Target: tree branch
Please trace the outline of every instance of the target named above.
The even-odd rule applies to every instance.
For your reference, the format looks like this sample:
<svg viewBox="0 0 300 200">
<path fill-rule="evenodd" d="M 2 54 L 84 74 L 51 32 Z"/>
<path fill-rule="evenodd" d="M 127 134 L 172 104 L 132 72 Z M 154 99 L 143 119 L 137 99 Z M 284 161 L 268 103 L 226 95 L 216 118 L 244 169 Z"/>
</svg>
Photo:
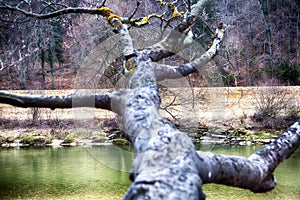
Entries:
<svg viewBox="0 0 300 200">
<path fill-rule="evenodd" d="M 216 37 L 213 42 L 211 47 L 203 54 L 200 57 L 189 63 L 183 64 L 179 66 L 175 66 L 177 67 L 167 65 L 157 64 L 155 68 L 156 77 L 158 81 L 165 79 L 172 79 L 181 78 L 199 70 L 206 64 L 216 55 L 222 41 L 224 37 L 225 28 L 223 24 L 220 24 L 217 29 L 215 33 Z"/>
<path fill-rule="evenodd" d="M 198 164 L 200 176 L 204 183 L 216 183 L 248 189 L 254 192 L 265 192 L 274 189 L 276 185 L 276 182 L 273 173 L 276 167 L 293 153 L 300 145 L 300 119 L 286 130 L 271 143 L 260 150 L 254 153 L 248 158 L 237 156 L 231 156 L 219 155 L 208 152 L 199 152 L 200 159 Z"/>
<path fill-rule="evenodd" d="M 101 108 L 102 109 L 111 110 L 111 94 L 99 94 L 101 95 L 86 94 L 82 95 L 78 94 L 74 94 L 63 96 L 49 96 L 39 95 L 17 94 L 4 91 L 0 91 L 0 103 L 8 104 L 13 106 L 26 108 L 30 107 L 49 108 L 51 109 L 62 108 L 89 107 Z M 90 103 L 95 101 L 95 104 Z"/>
<path fill-rule="evenodd" d="M 142 50 L 142 53 L 147 54 L 150 59 L 154 62 L 173 55 L 179 52 L 184 46 L 184 42 L 187 35 L 190 30 L 196 22 L 199 15 L 200 15 L 206 4 L 209 0 L 199 0 L 193 7 L 191 13 L 187 13 L 185 17 L 182 21 L 182 22 L 177 25 L 167 36 L 157 43 L 153 45 Z"/>
<path fill-rule="evenodd" d="M 127 28 L 127 25 L 122 25 L 120 28 L 119 32 L 120 36 L 120 40 L 123 46 L 123 55 L 126 59 L 127 58 L 135 54 L 135 48 L 134 50 L 132 39 Z"/>
<path fill-rule="evenodd" d="M 83 14 L 100 15 L 108 18 L 110 25 L 111 23 L 111 19 L 114 18 L 118 18 L 119 22 L 125 24 L 129 24 L 132 26 L 137 27 L 141 27 L 147 24 L 150 18 L 158 18 L 162 20 L 161 16 L 154 14 L 153 14 L 143 17 L 136 19 L 132 19 L 133 16 L 139 7 L 140 3 L 141 2 L 137 1 L 137 7 L 131 17 L 121 17 L 117 15 L 113 14 L 113 13 L 109 8 L 105 7 L 104 8 L 105 0 L 99 8 L 74 7 L 67 7 L 65 4 L 65 8 L 59 9 L 52 12 L 46 13 L 44 14 L 40 13 L 36 13 L 22 9 L 17 6 L 13 6 L 5 3 L 4 2 L 0 2 L 0 10 L 8 10 L 21 13 L 22 14 L 27 17 L 29 17 L 42 20 L 49 19 L 63 15 L 72 14 Z"/>
<path fill-rule="evenodd" d="M 34 12 L 27 11 L 23 9 L 17 8 L 19 7 L 12 6 L 3 2 L 1 2 L 2 6 L 1 4 L 0 9 L 5 10 L 9 10 L 13 11 L 18 12 L 26 16 L 26 17 L 30 17 L 38 19 L 48 19 L 56 17 L 67 14 L 82 13 L 92 14 L 96 14 L 103 15 L 103 14 L 104 13 L 99 10 L 92 8 L 85 8 L 81 7 L 75 8 L 70 7 L 66 8 L 60 9 L 59 10 L 44 14 L 32 13 Z"/>
</svg>

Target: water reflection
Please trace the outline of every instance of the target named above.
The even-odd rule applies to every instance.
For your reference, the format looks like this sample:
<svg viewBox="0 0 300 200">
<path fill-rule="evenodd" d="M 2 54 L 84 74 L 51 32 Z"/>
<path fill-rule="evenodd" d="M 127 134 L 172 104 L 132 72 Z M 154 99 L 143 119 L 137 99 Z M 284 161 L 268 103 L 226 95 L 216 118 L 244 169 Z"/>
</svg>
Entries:
<svg viewBox="0 0 300 200">
<path fill-rule="evenodd" d="M 121 199 L 126 190 L 130 184 L 127 171 L 129 171 L 133 157 L 132 149 L 123 149 L 113 146 L 98 146 L 85 148 L 81 147 L 61 148 L 13 148 L 0 150 L 0 199 Z M 277 188 L 271 192 L 264 194 L 254 194 L 248 191 L 219 185 L 206 185 L 204 188 L 207 194 L 208 199 L 295 199 L 300 199 L 300 151 L 298 150 L 286 161 L 280 165 L 275 174 L 278 184 Z M 261 147 L 249 146 L 251 147 L 210 145 L 212 146 L 198 146 L 198 149 L 212 151 L 218 153 L 235 155 L 248 156 Z"/>
<path fill-rule="evenodd" d="M 6 149 L 0 151 L 0 195 L 1 199 L 11 199 L 19 197 L 26 198 L 35 198 L 40 199 L 58 197 L 62 197 L 66 195 L 75 195 L 81 196 L 88 192 L 91 196 L 94 192 L 95 195 L 108 196 L 113 196 L 117 195 L 119 199 L 123 195 L 130 183 L 128 179 L 128 174 L 118 170 L 114 170 L 102 164 L 92 157 L 90 153 L 86 148 L 61 148 L 57 149 L 51 148 L 33 149 L 35 148 Z M 105 155 L 107 160 L 122 160 L 116 156 L 112 150 L 111 154 L 107 153 Z M 98 147 L 98 151 L 107 151 L 105 147 Z"/>
<path fill-rule="evenodd" d="M 87 148 L 91 155 L 102 164 L 110 168 L 121 171 L 126 172 L 130 172 L 131 165 L 134 158 L 134 154 L 131 148 L 130 147 L 126 148 L 126 147 L 121 148 L 114 145 L 108 145 L 104 146 L 96 146 Z"/>
</svg>

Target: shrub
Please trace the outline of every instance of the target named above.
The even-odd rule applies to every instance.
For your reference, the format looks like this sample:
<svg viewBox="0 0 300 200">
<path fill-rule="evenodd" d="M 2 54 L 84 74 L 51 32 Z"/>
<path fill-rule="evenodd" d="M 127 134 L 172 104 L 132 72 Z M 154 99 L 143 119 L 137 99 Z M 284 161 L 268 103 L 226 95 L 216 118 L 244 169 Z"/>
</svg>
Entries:
<svg viewBox="0 0 300 200">
<path fill-rule="evenodd" d="M 20 142 L 21 143 L 30 145 L 39 146 L 51 143 L 50 139 L 45 137 L 46 136 L 36 135 L 29 135 L 31 136 L 27 136 L 21 139 Z"/>
<path fill-rule="evenodd" d="M 129 141 L 125 139 L 121 139 L 120 138 L 116 139 L 113 139 L 112 142 L 114 145 L 119 146 L 130 146 L 131 145 Z"/>
<path fill-rule="evenodd" d="M 257 117 L 262 118 L 266 118 L 270 117 L 273 118 L 277 116 L 283 111 L 286 106 L 288 102 L 287 96 L 287 92 L 286 90 L 277 88 L 277 87 L 272 86 L 270 87 L 261 87 L 257 89 L 254 95 L 255 104 L 256 108 L 256 113 Z"/>
<path fill-rule="evenodd" d="M 70 137 L 66 137 L 63 142 L 64 143 L 71 143 L 75 140 L 74 139 Z"/>
<path fill-rule="evenodd" d="M 264 71 L 270 76 L 276 78 L 282 83 L 290 85 L 299 85 L 300 83 L 299 81 L 300 71 L 299 65 L 291 62 L 282 58 L 278 59 L 273 63 L 269 62 L 265 65 Z"/>
<path fill-rule="evenodd" d="M 254 95 L 254 101 L 256 108 L 256 113 L 252 116 L 252 120 L 260 123 L 264 128 L 279 129 L 285 128 L 290 122 L 296 120 L 300 112 L 300 108 L 298 100 L 288 96 L 289 88 L 278 87 L 274 86 L 269 87 L 261 87 L 257 89 Z"/>
<path fill-rule="evenodd" d="M 285 113 L 286 117 L 294 121 L 295 121 L 299 118 L 300 110 L 300 100 L 298 99 L 292 99 L 287 105 L 285 109 Z"/>
<path fill-rule="evenodd" d="M 1 144 L 2 146 L 3 142 L 4 144 L 6 139 L 0 135 L 0 146 Z"/>
</svg>

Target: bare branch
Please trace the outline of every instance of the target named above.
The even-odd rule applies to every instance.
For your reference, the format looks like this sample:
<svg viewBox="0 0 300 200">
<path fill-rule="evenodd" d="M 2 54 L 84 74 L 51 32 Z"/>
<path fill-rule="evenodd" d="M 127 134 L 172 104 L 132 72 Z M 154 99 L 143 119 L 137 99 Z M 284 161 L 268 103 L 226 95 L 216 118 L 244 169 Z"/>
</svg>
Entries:
<svg viewBox="0 0 300 200">
<path fill-rule="evenodd" d="M 114 14 L 109 8 L 105 7 L 104 8 L 105 0 L 99 8 L 74 7 L 67 7 L 67 5 L 63 5 L 61 9 L 55 10 L 55 11 L 43 14 L 42 13 L 46 8 L 51 7 L 53 5 L 49 5 L 43 9 L 40 13 L 34 13 L 18 7 L 20 6 L 14 6 L 1 2 L 0 6 L 0 10 L 9 10 L 21 13 L 22 14 L 27 17 L 30 17 L 45 20 L 43 19 L 48 19 L 68 14 L 77 14 L 75 13 L 85 14 L 100 15 L 108 18 L 109 23 L 111 24 L 113 18 L 118 18 L 118 22 L 125 24 L 129 24 L 132 26 L 137 27 L 141 27 L 147 24 L 150 18 L 158 18 L 164 21 L 164 20 L 161 15 L 152 14 L 141 18 L 135 19 L 132 18 L 134 14 L 135 14 L 139 7 L 140 3 L 141 2 L 137 1 L 137 6 L 135 10 L 132 15 L 128 18 L 129 17 L 121 17 Z"/>
<path fill-rule="evenodd" d="M 170 79 L 174 79 L 183 77 L 188 75 L 199 70 L 215 56 L 224 37 L 225 27 L 223 24 L 220 24 L 216 31 L 216 37 L 213 42 L 211 47 L 203 54 L 200 57 L 189 63 L 184 64 L 176 67 L 167 65 L 156 65 L 156 67 L 155 71 L 157 80 Z"/>
<path fill-rule="evenodd" d="M 104 15 L 102 11 L 98 9 L 88 8 L 79 7 L 77 8 L 72 8 L 70 7 L 61 9 L 50 13 L 42 14 L 35 13 L 21 9 L 18 7 L 13 6 L 3 3 L 2 4 L 4 5 L 0 6 L 0 10 L 5 10 L 3 9 L 19 12 L 28 17 L 32 17 L 38 19 L 48 19 L 56 17 L 67 14 L 77 13 L 81 13 L 94 14 Z"/>
<path fill-rule="evenodd" d="M 111 94 L 88 94 L 82 95 L 78 94 L 74 94 L 63 96 L 50 96 L 38 95 L 18 94 L 2 91 L 0 94 L 0 103 L 8 104 L 13 106 L 26 108 L 30 107 L 51 108 L 49 109 L 63 108 L 86 107 L 92 107 L 104 109 L 111 110 L 111 103 L 110 105 L 111 98 Z M 95 102 L 94 106 L 89 102 Z"/>
<path fill-rule="evenodd" d="M 121 25 L 121 27 L 119 31 L 120 35 L 120 40 L 123 46 L 123 53 L 124 57 L 127 57 L 135 54 L 135 48 L 134 50 L 132 39 L 130 35 L 129 34 L 127 27 L 127 25 Z"/>
<path fill-rule="evenodd" d="M 265 192 L 274 189 L 276 185 L 275 179 L 273 173 L 276 167 L 293 153 L 300 145 L 300 119 L 280 135 L 275 141 L 254 153 L 248 158 L 237 156 L 231 156 L 219 155 L 207 152 L 199 152 L 200 159 L 199 168 L 200 176 L 204 183 L 216 183 L 248 189 L 254 192 Z"/>
<path fill-rule="evenodd" d="M 101 3 L 103 4 L 99 7 L 104 7 L 106 3 L 106 0 L 105 0 Z"/>
<path fill-rule="evenodd" d="M 198 1 L 198 3 L 193 6 L 191 13 L 186 16 L 174 29 L 174 31 L 171 31 L 164 39 L 157 43 L 149 47 L 145 48 L 142 52 L 150 57 L 152 61 L 158 61 L 162 59 L 173 55 L 179 52 L 184 46 L 184 42 L 185 38 L 190 30 L 196 22 L 199 16 L 205 5 L 205 3 L 209 0 L 200 0 L 202 1 Z"/>
<path fill-rule="evenodd" d="M 141 3 L 140 0 L 136 0 L 137 6 L 136 4 L 136 8 L 129 18 L 130 21 L 136 13 Z"/>
</svg>

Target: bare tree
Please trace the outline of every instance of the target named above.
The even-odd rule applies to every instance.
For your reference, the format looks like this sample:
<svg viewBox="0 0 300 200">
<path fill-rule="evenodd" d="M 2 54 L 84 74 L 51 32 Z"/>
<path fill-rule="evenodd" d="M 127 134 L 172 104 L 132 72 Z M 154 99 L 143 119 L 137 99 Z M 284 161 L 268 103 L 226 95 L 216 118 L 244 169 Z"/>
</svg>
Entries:
<svg viewBox="0 0 300 200">
<path fill-rule="evenodd" d="M 248 189 L 254 192 L 264 192 L 274 189 L 276 184 L 273 174 L 274 170 L 282 161 L 290 156 L 300 145 L 300 121 L 297 122 L 279 136 L 275 141 L 248 157 L 228 156 L 202 152 L 198 154 L 191 140 L 185 133 L 180 131 L 169 121 L 161 116 L 158 111 L 161 101 L 158 89 L 157 82 L 166 79 L 175 79 L 185 76 L 200 69 L 212 59 L 216 54 L 224 37 L 225 25 L 220 23 L 215 32 L 215 38 L 209 48 L 200 56 L 188 63 L 176 66 L 157 63 L 162 59 L 173 55 L 189 45 L 191 41 L 189 32 L 200 14 L 205 7 L 206 0 L 200 0 L 184 13 L 179 12 L 175 4 L 159 1 L 161 5 L 170 6 L 172 18 L 182 17 L 180 23 L 158 43 L 142 49 L 135 49 L 130 35 L 128 31 L 128 25 L 139 27 L 147 24 L 150 17 L 156 17 L 168 24 L 163 16 L 153 15 L 139 19 L 128 18 L 118 16 L 109 8 L 101 5 L 97 8 L 74 8 L 68 7 L 49 13 L 35 13 L 2 3 L 2 7 L 22 13 L 28 16 L 40 19 L 44 19 L 71 13 L 84 13 L 101 15 L 106 18 L 120 38 L 124 60 L 124 68 L 125 74 L 128 78 L 128 88 L 119 89 L 112 93 L 107 94 L 56 96 L 41 96 L 21 95 L 5 92 L 0 92 L 0 102 L 15 106 L 24 107 L 66 108 L 92 106 L 113 111 L 122 117 L 122 122 L 127 136 L 134 147 L 135 155 L 130 175 L 132 183 L 125 195 L 124 199 L 205 199 L 205 195 L 202 191 L 201 186 L 207 183 L 218 183 Z M 95 101 L 95 105 L 89 104 L 90 100 Z"/>
<path fill-rule="evenodd" d="M 69 25 L 74 16 L 72 15 L 63 18 L 59 16 L 55 18 L 51 18 L 44 20 L 36 20 L 36 19 L 16 10 L 40 13 L 54 11 L 61 8 L 65 8 L 64 0 L 36 1 L 20 1 L 11 0 L 7 1 L 0 1 L 0 8 L 2 12 L 0 14 L 0 27 L 1 31 L 0 35 L 1 55 L 0 57 L 1 63 L 0 71 L 2 76 L 10 76 L 19 86 L 13 84 L 10 89 L 27 89 L 28 79 L 42 83 L 35 87 L 38 89 L 45 89 L 46 75 L 48 70 L 51 75 L 51 88 L 54 89 L 55 71 L 62 68 L 62 66 L 65 61 L 63 55 L 64 48 L 63 44 L 65 27 Z M 75 1 L 71 3 L 75 6 L 77 6 L 79 2 Z M 36 76 L 38 74 L 42 74 L 42 77 Z M 59 63 L 56 68 L 55 63 Z M 47 70 L 48 64 L 50 69 Z"/>
</svg>

